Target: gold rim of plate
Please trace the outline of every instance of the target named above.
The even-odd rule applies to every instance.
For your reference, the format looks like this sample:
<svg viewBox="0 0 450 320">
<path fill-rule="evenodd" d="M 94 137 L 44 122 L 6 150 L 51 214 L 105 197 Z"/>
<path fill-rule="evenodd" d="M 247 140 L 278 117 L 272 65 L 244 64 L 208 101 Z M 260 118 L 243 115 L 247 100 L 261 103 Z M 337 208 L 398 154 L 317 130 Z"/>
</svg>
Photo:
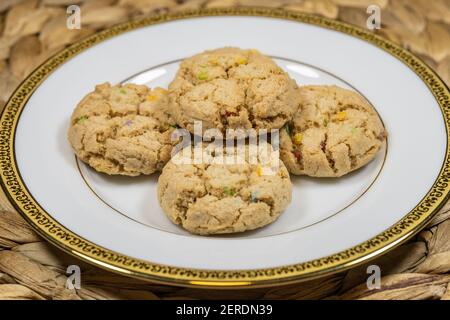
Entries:
<svg viewBox="0 0 450 320">
<path fill-rule="evenodd" d="M 159 283 L 185 286 L 233 288 L 277 285 L 291 283 L 315 278 L 344 270 L 367 261 L 392 249 L 415 234 L 425 226 L 447 200 L 450 189 L 450 149 L 448 144 L 450 128 L 450 95 L 449 90 L 440 78 L 421 60 L 399 46 L 371 32 L 349 24 L 313 15 L 277 9 L 257 8 L 217 8 L 211 9 L 195 10 L 147 17 L 117 25 L 86 38 L 57 53 L 33 71 L 17 88 L 7 103 L 1 115 L 0 145 L 1 185 L 9 199 L 21 215 L 47 240 L 68 253 L 101 267 L 117 273 Z M 441 108 L 446 128 L 447 137 L 446 156 L 440 172 L 432 187 L 423 199 L 397 223 L 378 235 L 360 244 L 335 254 L 303 263 L 264 269 L 242 270 L 212 270 L 181 268 L 156 264 L 126 256 L 99 246 L 81 237 L 67 229 L 53 219 L 50 213 L 46 212 L 32 196 L 22 178 L 17 166 L 14 142 L 19 117 L 29 98 L 46 77 L 62 64 L 88 48 L 109 38 L 143 27 L 170 21 L 205 16 L 254 16 L 278 18 L 310 24 L 337 31 L 367 41 L 394 56 L 405 64 L 417 74 L 429 88 Z"/>
</svg>

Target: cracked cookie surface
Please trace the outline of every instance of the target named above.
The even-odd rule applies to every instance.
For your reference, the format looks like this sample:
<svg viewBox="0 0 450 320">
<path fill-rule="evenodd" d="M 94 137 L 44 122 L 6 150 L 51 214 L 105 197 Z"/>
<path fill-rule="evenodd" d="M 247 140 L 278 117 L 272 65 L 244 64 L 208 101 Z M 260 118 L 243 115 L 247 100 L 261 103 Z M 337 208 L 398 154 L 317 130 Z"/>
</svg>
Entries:
<svg viewBox="0 0 450 320">
<path fill-rule="evenodd" d="M 378 115 L 371 105 L 362 97 L 358 93 L 334 86 L 303 86 L 298 89 L 300 102 L 299 110 L 292 121 L 287 124 L 280 132 L 280 156 L 290 172 L 297 175 L 305 175 L 317 177 L 338 177 L 361 167 L 371 161 L 386 142 L 387 133 Z"/>
<path fill-rule="evenodd" d="M 77 156 L 96 170 L 103 173 L 136 176 L 142 174 L 150 174 L 161 169 L 170 158 L 170 154 L 172 149 L 171 134 L 174 128 L 174 122 L 168 112 L 168 99 L 166 90 L 159 88 L 151 90 L 147 86 L 131 84 L 110 86 L 109 82 L 96 86 L 95 91 L 87 94 L 77 106 L 72 114 L 68 137 L 70 143 Z"/>
<path fill-rule="evenodd" d="M 178 125 L 194 133 L 193 121 L 202 121 L 203 130 L 217 128 L 224 133 L 227 128 L 258 129 L 276 129 L 281 128 L 297 109 L 297 84 L 271 59 L 261 54 L 256 50 L 245 50 L 229 47 L 204 52 L 184 60 L 181 64 L 175 78 L 169 86 L 169 95 L 174 117 Z"/>
<path fill-rule="evenodd" d="M 275 221 L 291 201 L 292 186 L 287 169 L 281 161 L 276 169 L 265 175 L 258 161 L 250 161 L 246 156 L 240 164 L 178 164 L 172 160 L 168 162 L 158 180 L 158 198 L 162 208 L 171 221 L 192 233 L 204 235 L 242 232 L 248 230 L 256 229 Z"/>
</svg>

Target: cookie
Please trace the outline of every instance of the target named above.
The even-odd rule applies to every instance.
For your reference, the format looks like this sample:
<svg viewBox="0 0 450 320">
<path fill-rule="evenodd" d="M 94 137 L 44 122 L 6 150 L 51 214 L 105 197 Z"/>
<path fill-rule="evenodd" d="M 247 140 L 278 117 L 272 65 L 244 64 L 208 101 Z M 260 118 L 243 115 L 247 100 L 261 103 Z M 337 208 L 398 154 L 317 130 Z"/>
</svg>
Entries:
<svg viewBox="0 0 450 320">
<path fill-rule="evenodd" d="M 241 163 L 233 164 L 180 164 L 171 159 L 163 169 L 158 181 L 158 198 L 162 208 L 171 221 L 192 233 L 201 235 L 234 233 L 259 228 L 275 221 L 291 201 L 292 186 L 287 169 L 280 160 L 278 166 L 265 172 L 266 167 L 262 165 L 259 156 L 252 162 L 249 157 L 243 157 Z M 237 150 L 235 146 L 233 153 Z"/>
<path fill-rule="evenodd" d="M 112 175 L 115 174 L 131 176 L 136 176 L 142 174 L 150 174 L 161 169 L 170 158 L 170 154 L 172 149 L 171 136 L 175 124 L 168 112 L 168 99 L 166 90 L 159 88 L 151 90 L 145 86 L 132 84 L 112 86 L 108 83 L 97 85 L 94 91 L 86 95 L 77 106 L 72 115 L 68 136 L 69 141 L 76 155 L 83 161 L 98 171 Z"/>
<path fill-rule="evenodd" d="M 359 168 L 371 161 L 386 142 L 387 133 L 377 113 L 365 99 L 355 92 L 334 86 L 305 86 L 299 88 L 300 98 L 300 105 L 299 110 L 292 121 L 287 124 L 280 132 L 280 156 L 290 172 L 297 175 L 306 175 L 316 177 L 339 177 Z"/>
<path fill-rule="evenodd" d="M 179 126 L 185 128 L 194 134 L 193 121 L 202 121 L 202 130 L 217 128 L 224 134 L 227 128 L 258 129 L 277 129 L 282 127 L 294 113 L 297 107 L 297 85 L 274 61 L 255 50 L 244 50 L 237 48 L 221 48 L 196 55 L 187 59 L 182 62 L 175 78 L 169 86 L 169 96 L 172 107 L 174 118 Z"/>
</svg>

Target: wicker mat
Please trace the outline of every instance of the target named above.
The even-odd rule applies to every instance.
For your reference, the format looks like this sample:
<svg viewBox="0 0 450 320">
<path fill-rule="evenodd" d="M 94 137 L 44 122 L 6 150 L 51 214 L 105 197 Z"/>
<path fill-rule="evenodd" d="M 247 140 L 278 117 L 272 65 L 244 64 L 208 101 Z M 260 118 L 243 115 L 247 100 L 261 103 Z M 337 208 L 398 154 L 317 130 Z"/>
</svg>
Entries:
<svg viewBox="0 0 450 320">
<path fill-rule="evenodd" d="M 113 274 L 84 263 L 63 253 L 37 236 L 14 210 L 2 192 L 0 199 L 0 298 L 39 299 L 166 299 L 188 298 L 319 299 L 450 299 L 450 204 L 446 205 L 425 230 L 407 243 L 370 263 L 380 265 L 382 272 L 382 288 L 377 290 L 368 290 L 366 284 L 366 266 L 360 266 L 343 273 L 300 284 L 262 289 L 236 290 L 208 290 L 181 288 L 151 284 Z M 280 7 L 298 11 L 307 12 L 345 21 L 365 27 L 367 16 L 366 9 L 370 4 L 378 4 L 382 9 L 382 27 L 379 33 L 411 50 L 429 64 L 450 85 L 450 0 L 231 0 L 55 0 L 0 0 L 0 107 L 2 108 L 13 90 L 35 66 L 57 51 L 79 39 L 118 22 L 149 14 L 203 7 L 258 6 Z M 66 32 L 66 7 L 70 4 L 77 4 L 81 6 L 83 28 L 78 32 Z M 82 272 L 82 287 L 78 290 L 66 290 L 66 267 L 71 264 L 80 265 Z"/>
</svg>

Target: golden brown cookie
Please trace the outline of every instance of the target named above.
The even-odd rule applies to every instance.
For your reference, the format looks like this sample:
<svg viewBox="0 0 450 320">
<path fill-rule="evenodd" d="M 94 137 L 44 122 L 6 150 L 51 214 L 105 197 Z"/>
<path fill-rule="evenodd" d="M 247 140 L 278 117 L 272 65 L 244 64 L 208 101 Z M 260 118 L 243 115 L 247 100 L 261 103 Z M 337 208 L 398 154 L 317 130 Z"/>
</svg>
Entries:
<svg viewBox="0 0 450 320">
<path fill-rule="evenodd" d="M 132 176 L 143 174 L 150 174 L 161 169 L 170 158 L 172 147 L 170 135 L 174 127 L 174 122 L 169 115 L 167 91 L 160 88 L 151 90 L 145 86 L 132 84 L 110 86 L 109 82 L 96 86 L 95 90 L 84 97 L 72 114 L 70 127 L 68 133 L 68 138 L 77 156 L 96 170 L 100 172 Z"/>
<path fill-rule="evenodd" d="M 358 93 L 334 86 L 304 86 L 299 88 L 300 98 L 300 105 L 299 110 L 292 121 L 287 124 L 280 133 L 280 152 L 281 158 L 291 173 L 298 175 L 305 175 L 317 177 L 338 177 L 361 167 L 371 161 L 386 142 L 387 133 L 378 115 L 371 105 L 362 97 Z"/>
<path fill-rule="evenodd" d="M 177 164 L 173 157 L 164 168 L 158 182 L 158 199 L 163 210 L 172 221 L 192 233 L 204 235 L 232 233 L 259 228 L 276 220 L 291 201 L 292 186 L 287 169 L 280 160 L 278 166 L 267 173 L 258 156 L 256 161 L 251 161 L 249 157 L 242 157 L 242 163 L 236 164 Z"/>
<path fill-rule="evenodd" d="M 237 48 L 222 48 L 217 50 L 207 51 L 187 59 L 182 62 L 175 78 L 169 87 L 169 95 L 174 117 L 178 125 L 194 133 L 193 124 L 195 120 L 202 121 L 203 130 L 217 128 L 223 132 L 228 128 L 257 129 L 274 129 L 281 128 L 297 109 L 297 85 L 274 61 L 255 50 L 244 50 Z"/>
</svg>

